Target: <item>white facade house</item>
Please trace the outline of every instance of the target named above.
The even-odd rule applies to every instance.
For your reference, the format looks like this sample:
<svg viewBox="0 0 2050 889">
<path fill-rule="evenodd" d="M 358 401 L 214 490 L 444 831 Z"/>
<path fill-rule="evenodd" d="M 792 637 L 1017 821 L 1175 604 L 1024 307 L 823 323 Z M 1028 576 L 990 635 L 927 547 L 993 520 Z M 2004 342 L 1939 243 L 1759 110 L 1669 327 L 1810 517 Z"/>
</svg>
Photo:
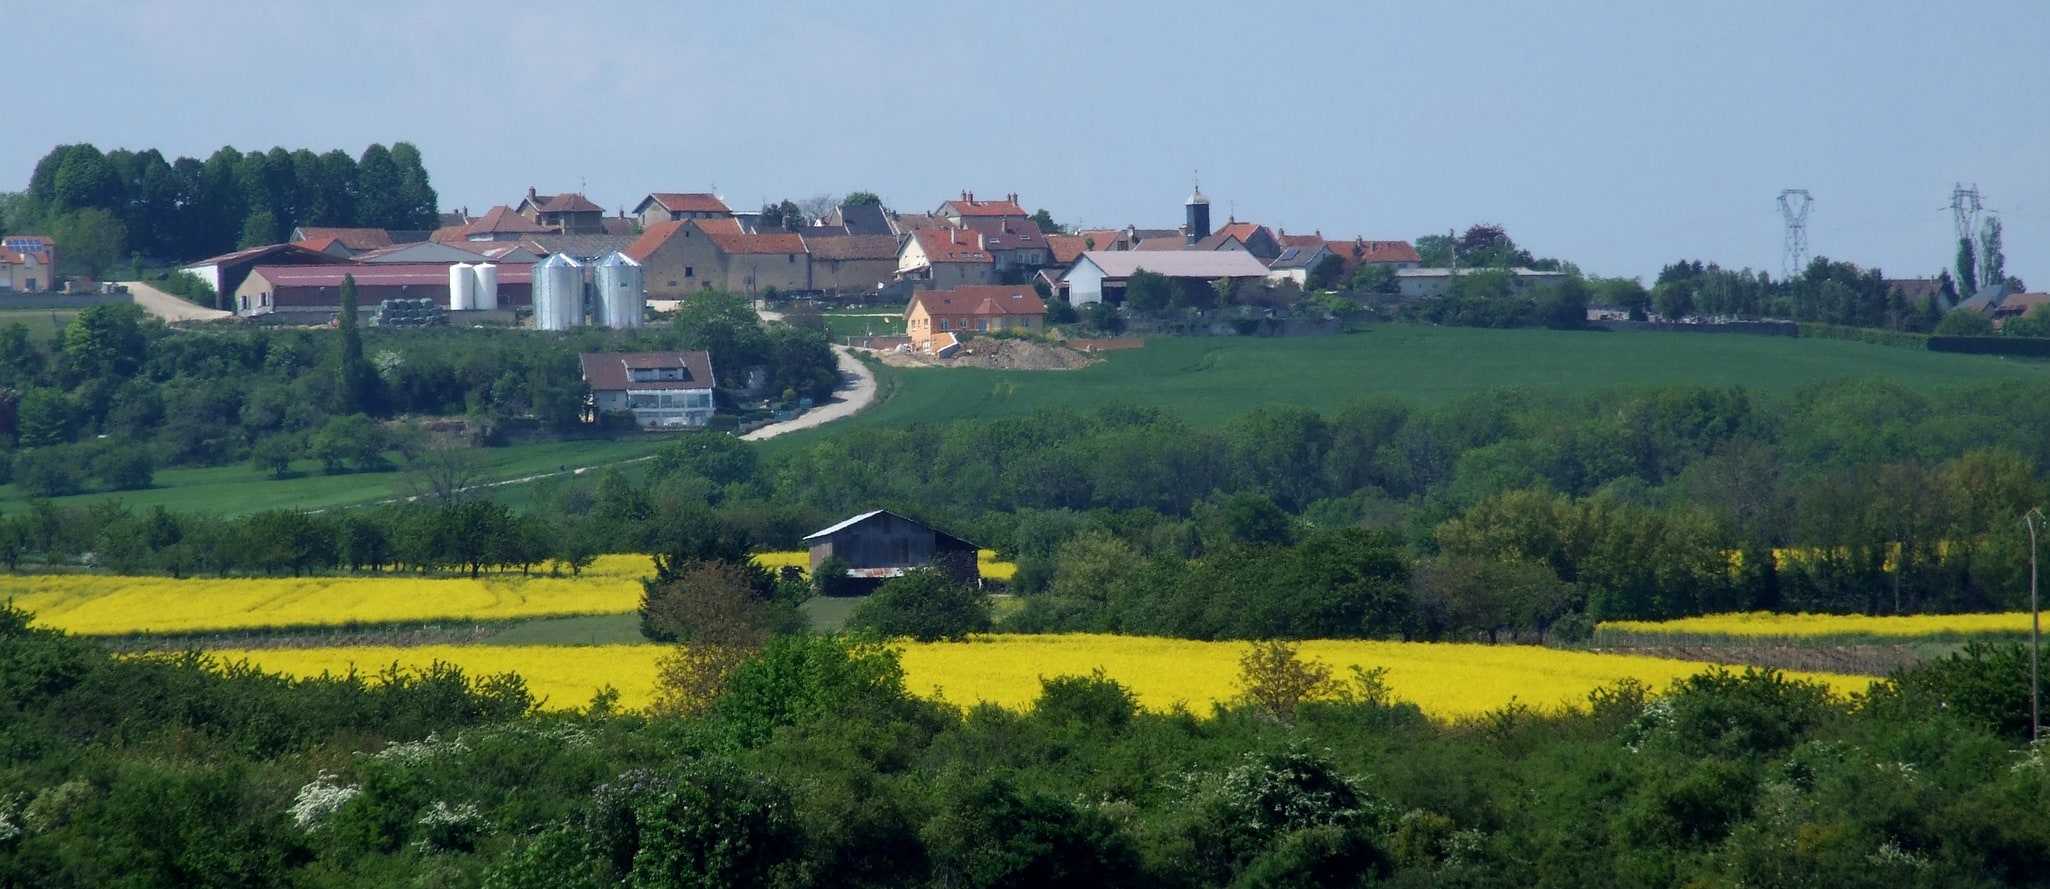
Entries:
<svg viewBox="0 0 2050 889">
<path fill-rule="evenodd" d="M 1079 305 L 1104 301 L 1107 290 L 1115 301 L 1132 274 L 1141 269 L 1171 278 L 1213 281 L 1223 278 L 1265 279 L 1268 269 L 1263 262 L 1249 253 L 1234 250 L 1216 251 L 1183 250 L 1179 251 L 1085 251 L 1061 278 L 1068 285 L 1070 302 Z"/>
<path fill-rule="evenodd" d="M 1534 270 L 1525 268 L 1503 269 L 1484 269 L 1406 268 L 1395 271 L 1402 298 L 1437 297 L 1447 295 L 1455 278 L 1482 272 L 1505 272 L 1509 274 L 1511 288 L 1518 293 L 1537 287 L 1557 285 L 1564 282 L 1568 276 L 1564 272 Z"/>
<path fill-rule="evenodd" d="M 593 405 L 599 412 L 630 411 L 639 427 L 667 429 L 704 428 L 716 410 L 713 392 L 716 385 L 707 351 L 687 352 L 623 353 L 587 353 L 580 355 L 584 378 L 592 391 Z"/>
</svg>

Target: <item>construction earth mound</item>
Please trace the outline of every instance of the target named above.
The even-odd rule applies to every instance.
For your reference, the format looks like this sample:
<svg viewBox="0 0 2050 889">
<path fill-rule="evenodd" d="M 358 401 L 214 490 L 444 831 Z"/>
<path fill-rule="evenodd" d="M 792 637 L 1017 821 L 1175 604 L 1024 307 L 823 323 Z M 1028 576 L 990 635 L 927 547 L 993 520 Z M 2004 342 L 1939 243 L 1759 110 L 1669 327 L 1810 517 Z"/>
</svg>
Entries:
<svg viewBox="0 0 2050 889">
<path fill-rule="evenodd" d="M 1067 370 L 1081 368 L 1099 359 L 1065 347 L 1021 340 L 983 338 L 967 341 L 951 357 L 943 358 L 908 349 L 902 351 L 892 350 L 880 353 L 885 364 L 901 367 L 976 367 L 1018 370 Z"/>
</svg>

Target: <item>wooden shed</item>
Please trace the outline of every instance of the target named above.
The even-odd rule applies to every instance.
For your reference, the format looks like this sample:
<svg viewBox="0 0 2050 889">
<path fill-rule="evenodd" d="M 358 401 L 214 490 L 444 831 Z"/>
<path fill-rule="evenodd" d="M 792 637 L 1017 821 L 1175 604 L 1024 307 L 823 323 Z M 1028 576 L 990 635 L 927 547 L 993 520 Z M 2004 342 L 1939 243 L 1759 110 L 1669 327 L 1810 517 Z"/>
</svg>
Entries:
<svg viewBox="0 0 2050 889">
<path fill-rule="evenodd" d="M 963 583 L 978 584 L 977 545 L 884 509 L 860 514 L 807 536 L 810 566 L 814 574 L 827 559 L 837 556 L 847 566 L 849 576 L 874 581 L 900 576 L 912 569 L 932 567 Z"/>
</svg>

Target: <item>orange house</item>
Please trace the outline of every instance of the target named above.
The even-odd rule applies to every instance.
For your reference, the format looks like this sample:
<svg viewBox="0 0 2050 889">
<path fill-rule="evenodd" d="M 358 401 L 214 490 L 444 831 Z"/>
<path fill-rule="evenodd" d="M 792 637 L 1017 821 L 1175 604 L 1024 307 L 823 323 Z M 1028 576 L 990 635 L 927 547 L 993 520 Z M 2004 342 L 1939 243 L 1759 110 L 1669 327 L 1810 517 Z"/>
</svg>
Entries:
<svg viewBox="0 0 2050 889">
<path fill-rule="evenodd" d="M 1028 286 L 972 285 L 945 291 L 928 291 L 915 294 L 906 312 L 907 333 L 915 346 L 926 350 L 934 337 L 941 334 L 983 333 L 1007 330 L 1037 332 L 1045 329 L 1046 306 L 1036 292 Z"/>
</svg>

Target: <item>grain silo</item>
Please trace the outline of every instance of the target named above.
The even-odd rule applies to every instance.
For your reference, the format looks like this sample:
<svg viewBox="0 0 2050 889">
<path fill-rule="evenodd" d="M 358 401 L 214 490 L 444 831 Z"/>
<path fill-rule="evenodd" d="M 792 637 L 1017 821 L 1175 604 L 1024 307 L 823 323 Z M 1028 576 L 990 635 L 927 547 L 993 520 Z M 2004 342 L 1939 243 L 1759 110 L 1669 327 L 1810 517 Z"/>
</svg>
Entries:
<svg viewBox="0 0 2050 889">
<path fill-rule="evenodd" d="M 476 283 L 471 264 L 458 262 L 448 268 L 449 294 L 447 308 L 451 311 L 467 311 L 476 307 Z"/>
<path fill-rule="evenodd" d="M 480 262 L 472 267 L 475 283 L 474 308 L 485 311 L 496 311 L 499 306 L 498 279 L 498 267 L 493 264 Z"/>
<path fill-rule="evenodd" d="M 549 256 L 534 265 L 532 275 L 534 319 L 534 327 L 539 330 L 566 330 L 580 325 L 583 317 L 584 273 L 582 265 L 569 255 L 558 253 Z"/>
<path fill-rule="evenodd" d="M 644 272 L 642 265 L 624 254 L 615 251 L 593 262 L 594 305 L 595 323 L 615 328 L 640 328 L 643 324 L 645 311 Z"/>
</svg>

